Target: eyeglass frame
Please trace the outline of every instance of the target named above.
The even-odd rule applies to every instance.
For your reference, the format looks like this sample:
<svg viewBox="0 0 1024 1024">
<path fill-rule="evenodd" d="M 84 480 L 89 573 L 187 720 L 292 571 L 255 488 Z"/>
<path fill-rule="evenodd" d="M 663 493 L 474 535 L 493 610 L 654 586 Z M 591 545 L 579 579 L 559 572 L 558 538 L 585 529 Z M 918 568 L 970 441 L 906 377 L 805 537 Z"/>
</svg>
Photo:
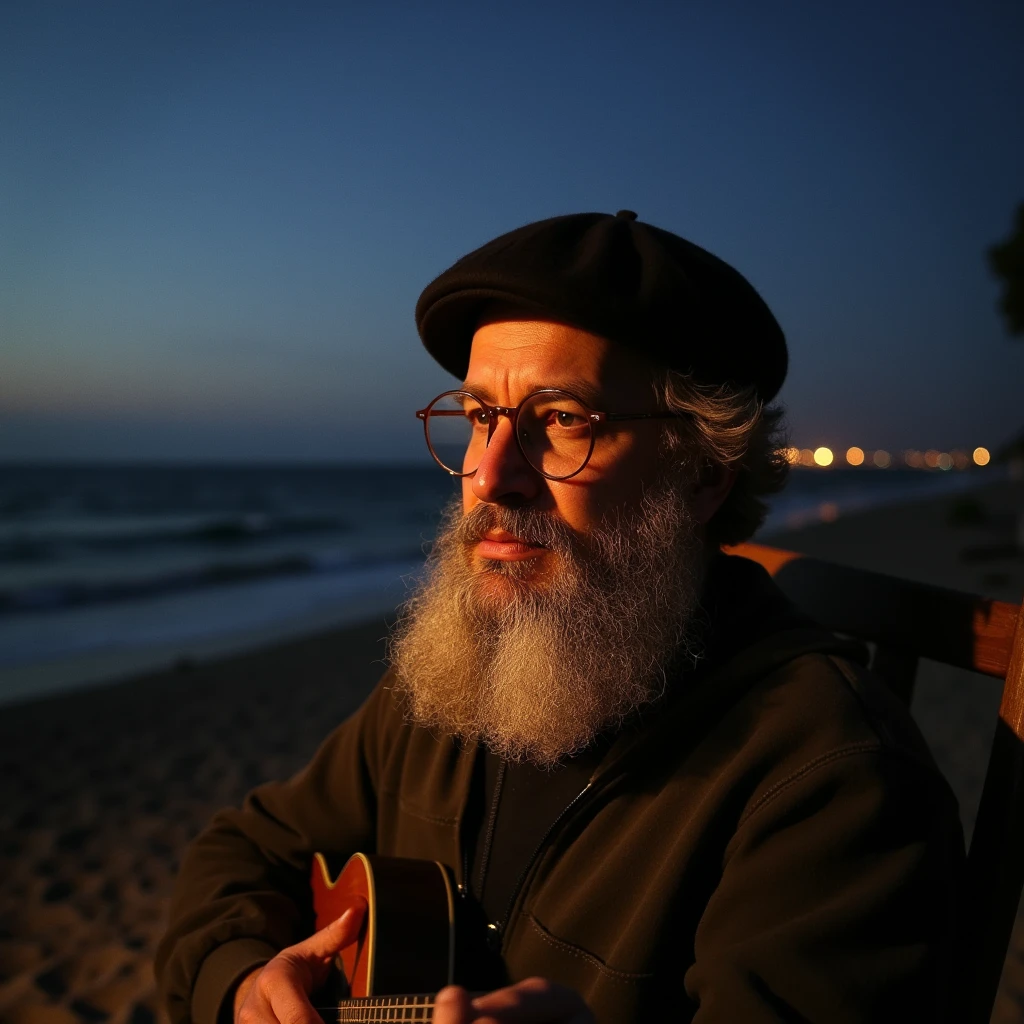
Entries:
<svg viewBox="0 0 1024 1024">
<path fill-rule="evenodd" d="M 558 388 L 541 388 L 530 393 L 515 407 L 491 405 L 472 392 L 462 389 L 456 389 L 444 392 L 436 397 L 424 408 L 416 411 L 416 417 L 423 422 L 425 439 L 430 453 L 439 466 L 452 476 L 462 478 L 474 475 L 479 470 L 479 464 L 474 470 L 461 473 L 451 469 L 441 461 L 430 442 L 428 416 L 433 406 L 442 399 L 450 396 L 464 395 L 478 403 L 488 415 L 488 433 L 485 448 L 489 445 L 497 424 L 498 416 L 504 416 L 509 419 L 518 450 L 528 466 L 544 478 L 555 481 L 563 481 L 575 477 L 585 469 L 592 456 L 597 436 L 595 426 L 608 422 L 637 421 L 655 419 L 680 419 L 689 417 L 687 413 L 666 411 L 635 413 L 613 413 L 594 410 L 570 391 Z M 538 469 L 526 454 L 516 426 L 521 407 L 538 395 L 561 395 L 576 401 L 587 415 L 590 428 L 590 444 L 587 454 L 580 467 L 573 472 L 564 476 L 555 476 Z M 454 410 L 447 415 L 460 415 Z"/>
</svg>

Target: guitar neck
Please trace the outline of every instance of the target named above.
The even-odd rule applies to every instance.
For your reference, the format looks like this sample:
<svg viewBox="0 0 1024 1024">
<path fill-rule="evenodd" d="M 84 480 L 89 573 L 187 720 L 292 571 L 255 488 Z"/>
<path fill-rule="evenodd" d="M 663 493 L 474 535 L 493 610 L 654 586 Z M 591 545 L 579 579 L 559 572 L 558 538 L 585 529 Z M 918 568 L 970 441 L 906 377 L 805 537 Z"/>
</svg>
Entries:
<svg viewBox="0 0 1024 1024">
<path fill-rule="evenodd" d="M 374 1022 L 429 1022 L 433 1020 L 434 998 L 433 994 L 416 994 L 340 1000 L 337 1006 L 336 1024 L 374 1024 Z"/>
</svg>

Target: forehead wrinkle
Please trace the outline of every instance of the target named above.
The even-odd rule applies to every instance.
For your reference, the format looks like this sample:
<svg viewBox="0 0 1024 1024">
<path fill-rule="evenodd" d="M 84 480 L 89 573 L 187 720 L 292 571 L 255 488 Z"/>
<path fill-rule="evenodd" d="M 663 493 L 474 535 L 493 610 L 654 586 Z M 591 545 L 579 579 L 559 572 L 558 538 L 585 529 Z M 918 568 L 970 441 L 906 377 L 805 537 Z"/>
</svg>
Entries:
<svg viewBox="0 0 1024 1024">
<path fill-rule="evenodd" d="M 544 339 L 525 338 L 520 335 L 505 335 L 485 347 L 483 358 L 471 360 L 470 371 L 464 386 L 492 404 L 499 404 L 504 400 L 514 405 L 536 390 L 557 385 L 552 382 L 552 376 L 558 375 L 559 358 L 553 358 L 552 346 Z"/>
<path fill-rule="evenodd" d="M 491 404 L 517 404 L 530 393 L 547 388 L 567 390 L 593 409 L 601 411 L 621 411 L 620 407 L 649 401 L 650 385 L 647 365 L 608 340 L 567 325 L 542 321 L 498 320 L 480 325 L 473 339 L 469 369 L 463 387 L 478 392 L 481 398 Z"/>
<path fill-rule="evenodd" d="M 556 374 L 551 380 L 546 380 L 527 390 L 523 389 L 520 401 L 536 391 L 550 389 L 555 389 L 567 392 L 595 410 L 606 411 L 601 408 L 603 401 L 601 388 L 593 382 L 577 376 L 564 376 Z M 462 389 L 474 393 L 492 405 L 500 404 L 494 396 L 494 392 L 486 385 L 468 380 L 461 385 Z M 505 384 L 505 393 L 512 396 L 514 390 L 511 386 L 506 373 Z"/>
</svg>

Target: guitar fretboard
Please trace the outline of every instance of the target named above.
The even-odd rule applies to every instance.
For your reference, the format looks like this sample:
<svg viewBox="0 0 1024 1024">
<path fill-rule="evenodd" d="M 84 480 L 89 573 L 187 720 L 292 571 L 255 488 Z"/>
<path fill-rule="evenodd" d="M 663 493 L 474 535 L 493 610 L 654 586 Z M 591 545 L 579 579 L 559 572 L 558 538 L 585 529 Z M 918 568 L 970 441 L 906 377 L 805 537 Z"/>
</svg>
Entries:
<svg viewBox="0 0 1024 1024">
<path fill-rule="evenodd" d="M 377 1022 L 428 1022 L 433 1021 L 434 995 L 420 994 L 345 1000 L 339 1001 L 336 1021 L 340 1024 L 373 1024 Z"/>
</svg>

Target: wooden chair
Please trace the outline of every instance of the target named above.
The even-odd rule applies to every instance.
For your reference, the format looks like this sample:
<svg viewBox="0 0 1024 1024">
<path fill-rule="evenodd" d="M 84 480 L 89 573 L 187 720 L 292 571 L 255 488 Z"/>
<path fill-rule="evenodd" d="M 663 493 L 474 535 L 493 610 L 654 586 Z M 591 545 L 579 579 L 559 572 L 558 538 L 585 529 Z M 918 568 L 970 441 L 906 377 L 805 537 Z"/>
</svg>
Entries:
<svg viewBox="0 0 1024 1024">
<path fill-rule="evenodd" d="M 968 857 L 963 941 L 964 1019 L 969 1024 L 989 1022 L 1024 882 L 1024 607 L 834 564 L 763 545 L 747 543 L 727 550 L 759 562 L 794 602 L 818 622 L 837 633 L 855 637 L 876 645 L 871 667 L 910 705 L 918 661 L 922 657 L 1004 680 L 999 716 Z"/>
</svg>

